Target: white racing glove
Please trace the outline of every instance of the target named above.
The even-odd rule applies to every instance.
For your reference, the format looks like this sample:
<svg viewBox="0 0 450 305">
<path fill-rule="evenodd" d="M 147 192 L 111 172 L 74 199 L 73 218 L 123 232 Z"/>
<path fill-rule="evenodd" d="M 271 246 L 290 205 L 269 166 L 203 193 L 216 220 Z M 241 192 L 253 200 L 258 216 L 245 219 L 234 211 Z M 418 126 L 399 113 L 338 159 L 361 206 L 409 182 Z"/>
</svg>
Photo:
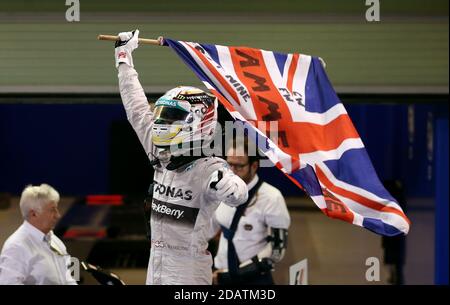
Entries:
<svg viewBox="0 0 450 305">
<path fill-rule="evenodd" d="M 118 68 L 120 63 L 125 63 L 134 68 L 133 62 L 132 53 L 138 46 L 138 42 L 139 30 L 137 29 L 132 32 L 122 32 L 118 34 L 120 41 L 116 41 L 115 46 L 115 58 L 116 68 Z"/>
<path fill-rule="evenodd" d="M 230 205 L 239 205 L 243 203 L 247 200 L 248 196 L 248 192 L 247 187 L 244 181 L 236 175 L 230 171 L 224 172 L 219 170 L 219 171 L 214 172 L 209 182 L 210 190 L 216 198 L 218 200 Z"/>
</svg>

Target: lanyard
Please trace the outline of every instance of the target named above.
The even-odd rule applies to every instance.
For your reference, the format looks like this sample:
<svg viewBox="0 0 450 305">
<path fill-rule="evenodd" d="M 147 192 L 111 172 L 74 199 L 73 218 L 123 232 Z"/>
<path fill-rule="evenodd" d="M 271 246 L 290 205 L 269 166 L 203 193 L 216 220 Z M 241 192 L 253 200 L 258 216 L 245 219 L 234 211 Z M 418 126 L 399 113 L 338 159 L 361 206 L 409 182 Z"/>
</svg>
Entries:
<svg viewBox="0 0 450 305">
<path fill-rule="evenodd" d="M 234 246 L 233 239 L 240 219 L 243 215 L 247 207 L 256 194 L 263 181 L 259 179 L 256 185 L 249 191 L 249 195 L 247 201 L 243 204 L 237 207 L 231 225 L 229 229 L 221 225 L 224 236 L 228 242 L 228 254 L 227 252 L 228 260 L 228 267 L 230 276 L 236 276 L 238 272 L 239 266 L 239 261 L 236 250 Z"/>
</svg>

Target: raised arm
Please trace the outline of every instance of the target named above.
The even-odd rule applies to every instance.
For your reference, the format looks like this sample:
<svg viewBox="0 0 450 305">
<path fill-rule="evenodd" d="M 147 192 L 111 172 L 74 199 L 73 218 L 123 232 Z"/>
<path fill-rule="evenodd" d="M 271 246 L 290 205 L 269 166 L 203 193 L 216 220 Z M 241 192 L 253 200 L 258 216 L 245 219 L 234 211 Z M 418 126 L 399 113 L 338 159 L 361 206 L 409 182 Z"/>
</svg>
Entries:
<svg viewBox="0 0 450 305">
<path fill-rule="evenodd" d="M 153 114 L 142 87 L 138 79 L 138 74 L 134 68 L 132 53 L 138 46 L 138 41 L 139 29 L 132 32 L 125 32 L 119 33 L 120 41 L 117 41 L 115 47 L 115 54 L 116 68 L 118 69 L 119 87 L 122 100 L 128 119 L 150 159 L 152 158 L 151 154 L 153 147 L 151 140 L 151 130 L 153 122 Z"/>
</svg>

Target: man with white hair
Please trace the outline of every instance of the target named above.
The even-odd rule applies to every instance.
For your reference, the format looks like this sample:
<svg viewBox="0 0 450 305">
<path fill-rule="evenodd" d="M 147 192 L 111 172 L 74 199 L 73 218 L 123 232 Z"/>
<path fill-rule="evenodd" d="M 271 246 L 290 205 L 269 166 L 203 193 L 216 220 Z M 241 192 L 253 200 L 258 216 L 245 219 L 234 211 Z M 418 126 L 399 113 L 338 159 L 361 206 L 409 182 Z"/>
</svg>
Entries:
<svg viewBox="0 0 450 305">
<path fill-rule="evenodd" d="M 63 243 L 52 231 L 61 215 L 58 210 L 58 204 L 60 197 L 57 191 L 49 185 L 45 184 L 38 186 L 28 185 L 22 193 L 20 201 L 20 207 L 24 222 L 6 241 L 2 249 L 0 256 L 0 284 L 53 285 L 77 285 L 76 281 L 72 277 L 69 268 L 71 262 L 69 256 Z"/>
</svg>

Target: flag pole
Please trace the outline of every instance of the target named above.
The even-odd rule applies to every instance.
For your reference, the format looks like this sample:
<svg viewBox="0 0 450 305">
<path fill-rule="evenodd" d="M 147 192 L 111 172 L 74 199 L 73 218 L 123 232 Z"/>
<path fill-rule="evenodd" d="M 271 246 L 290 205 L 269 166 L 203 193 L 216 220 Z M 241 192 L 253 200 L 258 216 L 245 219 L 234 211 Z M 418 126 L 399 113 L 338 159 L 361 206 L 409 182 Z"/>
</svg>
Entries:
<svg viewBox="0 0 450 305">
<path fill-rule="evenodd" d="M 140 44 L 155 45 L 160 46 L 162 45 L 163 37 L 161 36 L 157 38 L 159 39 L 154 39 L 138 38 L 138 40 Z M 115 41 L 121 40 L 119 38 L 119 36 L 109 35 L 105 35 L 101 34 L 97 36 L 97 37 L 98 40 Z"/>
<path fill-rule="evenodd" d="M 162 46 L 163 44 L 163 36 L 159 36 L 158 39 L 156 39 L 138 38 L 139 43 L 142 44 L 153 45 Z M 97 36 L 98 41 L 99 40 L 112 41 L 116 41 L 120 40 L 119 36 L 111 35 L 105 35 L 101 34 Z M 325 67 L 326 69 L 326 64 L 324 60 L 320 57 L 318 57 L 324 69 Z"/>
</svg>

